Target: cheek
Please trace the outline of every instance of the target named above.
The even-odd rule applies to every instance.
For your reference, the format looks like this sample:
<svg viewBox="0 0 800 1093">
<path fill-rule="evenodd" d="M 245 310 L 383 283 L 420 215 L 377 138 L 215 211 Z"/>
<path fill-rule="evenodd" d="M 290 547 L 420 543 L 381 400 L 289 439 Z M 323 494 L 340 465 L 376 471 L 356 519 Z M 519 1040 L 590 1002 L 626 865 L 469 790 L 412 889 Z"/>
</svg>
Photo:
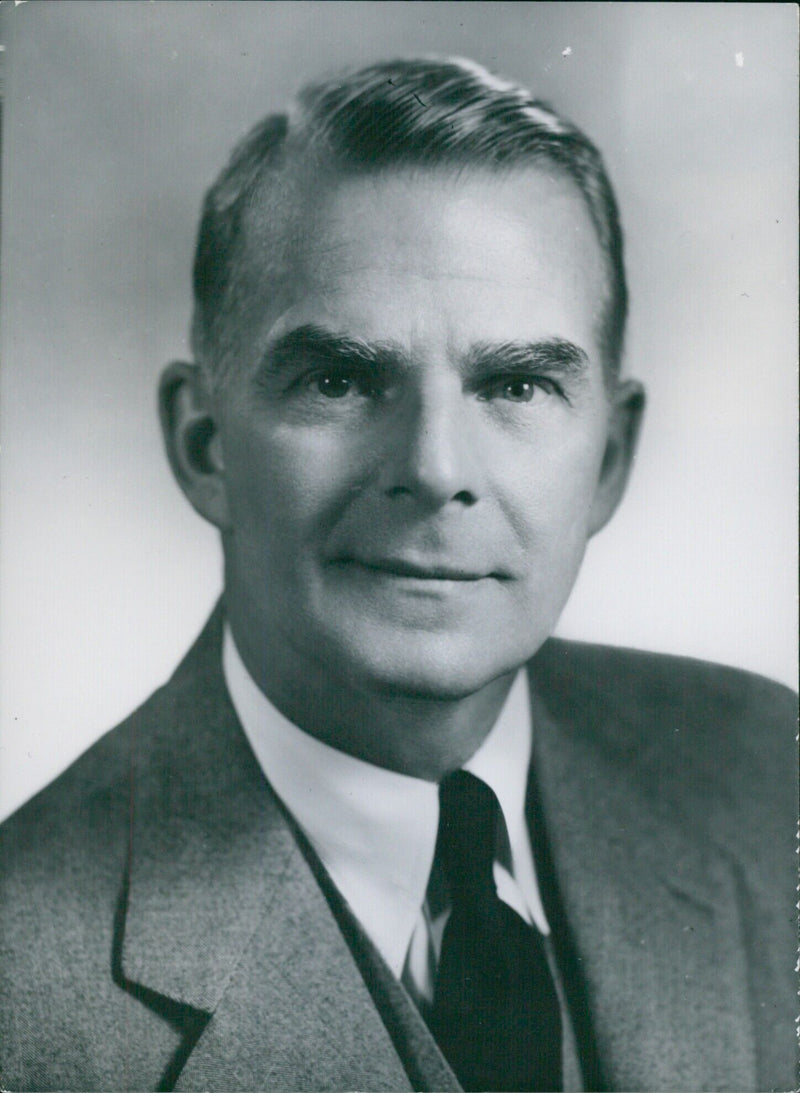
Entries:
<svg viewBox="0 0 800 1093">
<path fill-rule="evenodd" d="M 318 429 L 278 428 L 241 431 L 226 447 L 226 467 L 230 503 L 235 527 L 248 528 L 251 535 L 265 539 L 277 550 L 291 550 L 298 542 L 332 523 L 354 489 L 358 478 L 357 462 L 347 444 Z"/>
<path fill-rule="evenodd" d="M 516 510 L 518 539 L 524 560 L 522 571 L 524 575 L 510 617 L 514 620 L 508 631 L 524 646 L 534 649 L 552 632 L 574 585 L 585 552 L 590 518 L 602 457 L 599 445 L 583 442 L 539 452 L 537 462 L 531 463 L 523 499 L 518 492 Z"/>
<path fill-rule="evenodd" d="M 508 518 L 532 558 L 553 552 L 569 556 L 575 551 L 582 553 L 586 538 L 604 451 L 603 432 L 599 429 L 570 432 L 562 430 L 549 435 L 545 430 L 515 453 L 506 453 L 501 471 L 505 486 L 502 493 Z M 508 473 L 509 467 L 517 467 L 515 476 Z"/>
</svg>

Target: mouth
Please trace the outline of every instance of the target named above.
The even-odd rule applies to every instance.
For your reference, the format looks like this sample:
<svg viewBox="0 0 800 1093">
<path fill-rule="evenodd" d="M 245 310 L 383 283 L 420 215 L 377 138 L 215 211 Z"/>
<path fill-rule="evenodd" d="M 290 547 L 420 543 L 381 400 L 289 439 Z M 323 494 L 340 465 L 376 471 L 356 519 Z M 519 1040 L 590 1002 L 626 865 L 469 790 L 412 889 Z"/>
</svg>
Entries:
<svg viewBox="0 0 800 1093">
<path fill-rule="evenodd" d="M 396 558 L 366 559 L 347 557 L 335 560 L 335 565 L 357 568 L 383 576 L 417 581 L 474 583 L 491 578 L 504 579 L 502 574 L 444 563 L 423 563 Z"/>
</svg>

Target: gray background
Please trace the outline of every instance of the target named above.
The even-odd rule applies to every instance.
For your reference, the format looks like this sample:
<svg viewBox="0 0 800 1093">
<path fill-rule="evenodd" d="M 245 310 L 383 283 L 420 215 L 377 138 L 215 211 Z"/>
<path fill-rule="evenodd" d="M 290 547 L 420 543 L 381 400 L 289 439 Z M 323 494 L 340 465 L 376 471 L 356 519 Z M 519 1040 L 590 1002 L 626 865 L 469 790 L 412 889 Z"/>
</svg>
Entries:
<svg viewBox="0 0 800 1093">
<path fill-rule="evenodd" d="M 0 802 L 8 813 L 166 677 L 199 627 L 221 586 L 216 536 L 192 514 L 169 477 L 156 424 L 153 384 L 163 362 L 186 353 L 191 259 L 200 198 L 238 136 L 310 77 L 348 63 L 413 52 L 465 54 L 530 86 L 587 129 L 604 151 L 624 212 L 633 303 L 627 367 L 649 386 L 649 415 L 631 490 L 615 522 L 594 543 L 559 630 L 564 634 L 724 660 L 791 682 L 796 666 L 795 509 L 796 92 L 797 18 L 794 5 L 683 4 L 42 2 L 2 5 L 6 106 L 3 171 L 2 336 L 2 473 Z"/>
</svg>

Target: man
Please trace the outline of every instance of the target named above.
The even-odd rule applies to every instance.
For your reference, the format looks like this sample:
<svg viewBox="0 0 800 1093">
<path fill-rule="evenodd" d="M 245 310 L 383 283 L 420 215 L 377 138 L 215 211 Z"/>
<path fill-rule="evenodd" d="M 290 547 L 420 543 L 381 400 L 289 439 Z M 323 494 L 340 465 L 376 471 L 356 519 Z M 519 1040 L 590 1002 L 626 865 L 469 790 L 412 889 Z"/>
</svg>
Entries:
<svg viewBox="0 0 800 1093">
<path fill-rule="evenodd" d="M 644 403 L 641 385 L 620 375 L 626 296 L 621 236 L 613 194 L 597 151 L 581 133 L 523 91 L 468 62 L 422 60 L 380 64 L 304 90 L 288 115 L 268 117 L 242 143 L 206 199 L 195 265 L 194 363 L 172 363 L 161 381 L 162 420 L 171 467 L 190 502 L 223 535 L 225 598 L 172 680 L 5 825 L 3 837 L 1 1084 L 10 1089 L 788 1089 L 793 1083 L 793 696 L 774 684 L 728 669 L 663 657 L 547 640 L 574 582 L 588 538 L 608 522 L 624 491 Z"/>
</svg>

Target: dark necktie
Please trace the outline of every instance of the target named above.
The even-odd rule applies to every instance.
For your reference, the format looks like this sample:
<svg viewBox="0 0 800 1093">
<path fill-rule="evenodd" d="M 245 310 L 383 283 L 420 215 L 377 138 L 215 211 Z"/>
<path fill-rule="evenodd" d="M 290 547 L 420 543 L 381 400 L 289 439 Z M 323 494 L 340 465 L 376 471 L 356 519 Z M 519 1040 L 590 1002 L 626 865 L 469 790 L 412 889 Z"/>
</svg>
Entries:
<svg viewBox="0 0 800 1093">
<path fill-rule="evenodd" d="M 450 890 L 451 912 L 444 931 L 429 1026 L 465 1091 L 550 1091 L 562 1089 L 561 1022 L 559 1003 L 540 934 L 497 896 L 493 875 L 499 829 L 504 831 L 502 813 L 495 794 L 485 783 L 467 772 L 459 771 L 447 776 L 440 785 L 440 817 L 437 853 Z"/>
</svg>

